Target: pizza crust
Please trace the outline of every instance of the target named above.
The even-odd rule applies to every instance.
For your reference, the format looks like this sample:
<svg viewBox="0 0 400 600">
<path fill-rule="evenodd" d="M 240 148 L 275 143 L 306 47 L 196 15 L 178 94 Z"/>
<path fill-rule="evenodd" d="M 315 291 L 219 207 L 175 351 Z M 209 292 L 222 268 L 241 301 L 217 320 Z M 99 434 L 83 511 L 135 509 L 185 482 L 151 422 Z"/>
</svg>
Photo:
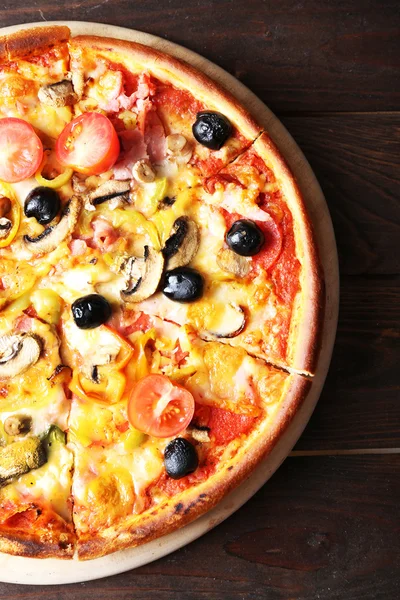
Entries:
<svg viewBox="0 0 400 600">
<path fill-rule="evenodd" d="M 87 560 L 100 557 L 113 552 L 140 545 L 167 534 L 189 523 L 213 508 L 221 499 L 249 476 L 255 467 L 275 446 L 284 433 L 310 391 L 311 381 L 299 375 L 292 375 L 288 379 L 285 397 L 273 419 L 272 425 L 268 420 L 264 420 L 245 440 L 235 455 L 206 480 L 195 487 L 184 491 L 144 514 L 125 519 L 117 525 L 97 534 L 88 534 L 85 538 L 80 537 L 77 542 L 78 555 L 80 559 Z"/>
<path fill-rule="evenodd" d="M 65 26 L 47 26 L 30 29 L 23 29 L 12 34 L 4 36 L 0 38 L 0 60 L 5 61 L 21 58 L 26 58 L 33 55 L 37 55 L 55 45 L 67 42 L 70 37 L 70 29 Z"/>
<path fill-rule="evenodd" d="M 277 148 L 265 131 L 254 143 L 254 149 L 272 168 L 282 187 L 285 199 L 293 217 L 296 246 L 296 254 L 301 264 L 301 292 L 298 296 L 294 308 L 288 342 L 287 365 L 278 365 L 284 368 L 308 375 L 314 375 L 316 367 L 320 348 L 321 340 L 320 336 L 324 314 L 324 298 L 325 294 L 323 273 L 317 252 L 312 225 L 305 208 L 304 201 L 296 181 L 284 159 Z M 293 365 L 293 369 L 286 366 Z"/>
</svg>

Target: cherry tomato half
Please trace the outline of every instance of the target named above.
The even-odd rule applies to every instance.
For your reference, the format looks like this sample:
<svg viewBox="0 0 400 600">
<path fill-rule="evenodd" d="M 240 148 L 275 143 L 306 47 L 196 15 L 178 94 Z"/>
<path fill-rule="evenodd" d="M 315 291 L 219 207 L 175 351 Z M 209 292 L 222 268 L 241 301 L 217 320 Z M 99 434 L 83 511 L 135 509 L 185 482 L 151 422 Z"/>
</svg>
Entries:
<svg viewBox="0 0 400 600">
<path fill-rule="evenodd" d="M 31 125 L 22 119 L 14 118 L 4 118 L 0 120 L 0 179 L 9 183 L 13 183 L 21 181 L 32 176 L 36 171 L 41 163 L 43 155 L 43 148 L 42 143 Z"/>
<path fill-rule="evenodd" d="M 81 115 L 72 120 L 61 133 L 56 143 L 56 154 L 60 163 L 67 167 L 71 167 L 77 171 L 86 174 L 100 174 L 110 169 L 118 158 L 120 147 L 118 136 L 112 124 L 108 118 L 100 113 L 90 112 Z"/>
<path fill-rule="evenodd" d="M 184 388 L 171 382 L 165 375 L 151 374 L 138 381 L 132 391 L 128 405 L 128 418 L 133 427 L 143 432 L 156 437 L 171 437 L 178 434 L 186 428 L 193 417 L 195 404 L 192 394 Z"/>
</svg>

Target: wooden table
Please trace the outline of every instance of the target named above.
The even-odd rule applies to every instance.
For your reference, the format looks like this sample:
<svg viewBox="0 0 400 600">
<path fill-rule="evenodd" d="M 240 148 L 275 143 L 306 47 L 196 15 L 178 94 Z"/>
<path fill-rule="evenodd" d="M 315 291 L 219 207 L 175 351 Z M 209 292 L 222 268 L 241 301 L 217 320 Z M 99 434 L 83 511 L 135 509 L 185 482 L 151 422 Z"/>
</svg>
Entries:
<svg viewBox="0 0 400 600">
<path fill-rule="evenodd" d="M 336 231 L 341 267 L 341 308 L 337 341 L 330 373 L 315 414 L 290 458 L 252 500 L 216 529 L 185 548 L 157 562 L 125 574 L 85 584 L 37 588 L 0 583 L 0 600 L 48 598 L 52 600 L 131 600 L 262 600 L 395 600 L 400 597 L 400 553 L 398 504 L 400 497 L 400 405 L 399 382 L 400 356 L 399 330 L 400 298 L 400 111 L 400 26 L 399 0 L 301 0 L 165 1 L 93 0 L 73 2 L 42 0 L 6 0 L 0 7 L 0 27 L 21 22 L 70 19 L 96 21 L 140 29 L 175 41 L 201 54 L 228 70 L 252 89 L 283 121 L 307 156 L 325 192 Z"/>
</svg>

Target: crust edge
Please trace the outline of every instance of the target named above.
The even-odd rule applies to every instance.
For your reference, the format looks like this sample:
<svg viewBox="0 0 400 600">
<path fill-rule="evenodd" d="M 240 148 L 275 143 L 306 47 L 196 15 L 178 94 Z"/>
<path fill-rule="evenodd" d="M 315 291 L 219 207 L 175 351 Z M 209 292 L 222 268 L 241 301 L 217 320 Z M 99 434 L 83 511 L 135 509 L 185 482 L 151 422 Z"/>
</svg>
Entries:
<svg viewBox="0 0 400 600">
<path fill-rule="evenodd" d="M 55 45 L 67 42 L 70 37 L 70 30 L 67 26 L 57 25 L 52 26 L 46 26 L 27 29 L 23 29 L 8 35 L 0 37 L 0 60 L 5 61 L 9 61 L 14 59 L 26 57 L 40 53 L 45 48 L 49 48 Z"/>
<path fill-rule="evenodd" d="M 289 353 L 287 357 L 287 364 L 282 366 L 309 376 L 314 376 L 321 345 L 321 334 L 324 311 L 325 290 L 323 269 L 319 258 L 312 224 L 307 212 L 298 184 L 288 165 L 278 149 L 267 133 L 263 132 L 253 145 L 254 149 L 272 165 L 275 173 L 282 182 L 285 197 L 294 219 L 297 254 L 301 259 L 302 269 L 301 282 L 303 291 L 294 309 L 302 313 L 292 324 L 288 341 Z"/>
</svg>

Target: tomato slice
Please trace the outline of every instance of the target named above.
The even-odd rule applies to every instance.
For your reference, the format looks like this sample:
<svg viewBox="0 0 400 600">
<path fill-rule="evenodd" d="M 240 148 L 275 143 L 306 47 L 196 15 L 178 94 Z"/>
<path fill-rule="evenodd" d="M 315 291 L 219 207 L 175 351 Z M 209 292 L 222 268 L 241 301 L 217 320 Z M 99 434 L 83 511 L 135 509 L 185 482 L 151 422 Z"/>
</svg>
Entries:
<svg viewBox="0 0 400 600">
<path fill-rule="evenodd" d="M 120 147 L 118 136 L 110 120 L 100 113 L 90 112 L 81 115 L 72 120 L 61 133 L 56 143 L 56 154 L 60 163 L 65 166 L 85 174 L 100 174 L 110 169 L 118 158 Z"/>
<path fill-rule="evenodd" d="M 42 143 L 31 125 L 22 119 L 14 118 L 4 118 L 0 120 L 0 179 L 6 182 L 11 183 L 19 182 L 32 176 L 37 170 L 42 161 L 43 153 L 43 148 Z"/>
<path fill-rule="evenodd" d="M 138 381 L 132 391 L 128 405 L 128 418 L 133 427 L 149 435 L 162 438 L 176 435 L 185 429 L 193 418 L 195 404 L 192 394 L 184 388 L 171 382 L 166 376 L 157 374 L 150 374 Z"/>
</svg>

